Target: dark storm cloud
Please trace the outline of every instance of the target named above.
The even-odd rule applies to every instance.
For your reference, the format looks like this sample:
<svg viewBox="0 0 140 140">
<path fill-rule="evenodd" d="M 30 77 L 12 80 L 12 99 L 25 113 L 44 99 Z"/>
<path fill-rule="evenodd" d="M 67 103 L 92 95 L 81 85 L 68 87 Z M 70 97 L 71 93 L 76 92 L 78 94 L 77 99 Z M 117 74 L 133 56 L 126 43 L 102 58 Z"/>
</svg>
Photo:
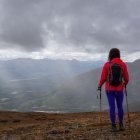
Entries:
<svg viewBox="0 0 140 140">
<path fill-rule="evenodd" d="M 139 7 L 140 5 L 140 1 L 136 0 L 107 0 L 105 1 L 99 0 L 39 0 L 0 0 L 1 7 L 0 12 L 1 10 L 0 28 L 1 26 L 0 35 L 0 41 L 8 43 L 14 46 L 18 47 L 27 51 L 33 51 L 42 49 L 48 45 L 50 40 L 52 40 L 59 44 L 64 44 L 64 49 L 71 45 L 73 49 L 78 47 L 88 52 L 103 52 L 112 47 L 118 47 L 125 51 L 131 52 L 140 51 L 139 47 L 140 43 L 139 39 L 140 33 L 140 11 Z"/>
</svg>

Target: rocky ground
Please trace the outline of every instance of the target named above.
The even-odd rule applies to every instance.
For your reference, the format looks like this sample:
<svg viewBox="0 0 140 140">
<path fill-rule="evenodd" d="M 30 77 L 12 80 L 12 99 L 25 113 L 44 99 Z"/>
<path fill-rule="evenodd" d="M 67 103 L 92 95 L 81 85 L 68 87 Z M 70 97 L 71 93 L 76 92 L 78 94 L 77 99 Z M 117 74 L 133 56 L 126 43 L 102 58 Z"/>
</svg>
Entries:
<svg viewBox="0 0 140 140">
<path fill-rule="evenodd" d="M 130 113 L 131 123 L 131 127 L 129 128 L 127 121 L 127 114 L 125 114 L 125 128 L 126 130 L 122 132 L 110 132 L 110 124 L 109 120 L 108 115 L 107 113 L 102 113 L 102 124 L 100 127 L 100 117 L 99 113 L 88 113 L 66 114 L 58 114 L 36 113 L 28 113 L 8 112 L 0 112 L 0 140 L 140 140 L 140 112 L 138 113 Z"/>
</svg>

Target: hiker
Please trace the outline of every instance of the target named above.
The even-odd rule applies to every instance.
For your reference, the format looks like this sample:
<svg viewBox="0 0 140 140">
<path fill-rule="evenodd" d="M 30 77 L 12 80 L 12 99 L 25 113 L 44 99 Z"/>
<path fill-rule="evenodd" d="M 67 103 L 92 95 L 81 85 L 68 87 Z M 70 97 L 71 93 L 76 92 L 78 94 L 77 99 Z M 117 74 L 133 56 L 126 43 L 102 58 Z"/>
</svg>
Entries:
<svg viewBox="0 0 140 140">
<path fill-rule="evenodd" d="M 110 119 L 112 124 L 112 128 L 111 131 L 114 132 L 118 131 L 116 125 L 116 121 L 115 104 L 115 100 L 117 105 L 118 110 L 119 126 L 119 130 L 122 131 L 124 130 L 123 120 L 124 114 L 123 107 L 124 89 L 126 86 L 129 80 L 129 76 L 126 64 L 120 59 L 120 50 L 116 48 L 112 48 L 109 53 L 108 58 L 108 62 L 105 63 L 103 67 L 101 75 L 99 84 L 98 85 L 98 90 L 101 91 L 101 88 L 104 83 L 105 83 L 105 90 L 107 97 L 109 105 L 110 113 Z"/>
</svg>

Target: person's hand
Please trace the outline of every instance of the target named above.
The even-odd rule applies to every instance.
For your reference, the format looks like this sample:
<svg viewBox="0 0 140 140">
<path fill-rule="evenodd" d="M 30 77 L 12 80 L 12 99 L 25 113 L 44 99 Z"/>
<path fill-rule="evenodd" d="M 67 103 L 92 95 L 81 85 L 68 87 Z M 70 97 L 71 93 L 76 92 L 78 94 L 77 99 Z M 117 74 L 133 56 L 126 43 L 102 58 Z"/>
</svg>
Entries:
<svg viewBox="0 0 140 140">
<path fill-rule="evenodd" d="M 98 85 L 97 91 L 101 91 L 101 87 L 99 86 Z"/>
</svg>

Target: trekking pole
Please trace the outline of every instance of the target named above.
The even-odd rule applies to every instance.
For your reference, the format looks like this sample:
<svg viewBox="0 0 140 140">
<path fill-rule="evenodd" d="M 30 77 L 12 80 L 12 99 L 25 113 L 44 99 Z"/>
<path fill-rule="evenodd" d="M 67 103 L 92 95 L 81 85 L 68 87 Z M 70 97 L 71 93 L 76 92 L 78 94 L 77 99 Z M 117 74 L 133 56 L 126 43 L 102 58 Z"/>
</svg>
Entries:
<svg viewBox="0 0 140 140">
<path fill-rule="evenodd" d="M 100 122 L 99 121 L 101 130 L 102 130 L 102 108 L 101 95 L 101 89 L 99 90 L 100 92 L 99 98 L 100 100 L 100 104 L 99 102 L 100 106 L 99 104 L 100 108 L 100 118 L 99 116 Z M 98 96 L 97 94 L 97 98 L 98 100 Z"/>
<path fill-rule="evenodd" d="M 101 93 L 101 89 L 100 92 L 100 125 L 102 131 L 102 106 Z"/>
<path fill-rule="evenodd" d="M 127 93 L 126 84 L 125 86 L 125 91 L 126 99 L 127 111 L 128 121 L 129 127 L 130 129 L 130 122 L 131 124 L 130 119 L 129 111 L 128 102 Z"/>
</svg>

